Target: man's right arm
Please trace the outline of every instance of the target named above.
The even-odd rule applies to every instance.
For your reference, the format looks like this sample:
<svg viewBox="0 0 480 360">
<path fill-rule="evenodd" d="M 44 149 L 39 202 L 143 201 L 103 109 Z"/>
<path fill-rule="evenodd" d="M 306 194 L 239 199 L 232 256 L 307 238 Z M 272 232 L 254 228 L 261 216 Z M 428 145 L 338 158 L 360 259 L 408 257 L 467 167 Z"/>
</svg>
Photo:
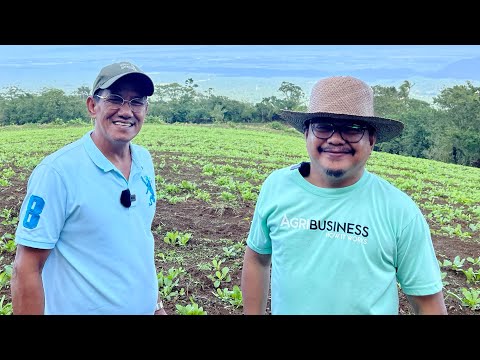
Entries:
<svg viewBox="0 0 480 360">
<path fill-rule="evenodd" d="M 39 315 L 44 314 L 44 292 L 42 279 L 41 275 L 43 267 L 51 250 L 37 249 L 17 244 L 16 254 L 13 266 L 13 270 L 11 282 L 11 289 L 13 312 L 15 315 L 24 314 L 35 314 Z"/>
<path fill-rule="evenodd" d="M 244 257 L 241 281 L 243 304 L 243 313 L 246 315 L 265 315 L 270 283 L 270 272 L 271 254 L 259 254 L 247 246 Z"/>
</svg>

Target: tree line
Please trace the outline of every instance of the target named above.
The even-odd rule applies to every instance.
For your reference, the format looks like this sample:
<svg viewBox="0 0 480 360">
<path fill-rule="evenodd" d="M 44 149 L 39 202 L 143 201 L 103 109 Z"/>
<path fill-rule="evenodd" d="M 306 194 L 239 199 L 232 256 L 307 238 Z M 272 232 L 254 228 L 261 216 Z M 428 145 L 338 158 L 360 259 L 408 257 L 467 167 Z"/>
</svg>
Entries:
<svg viewBox="0 0 480 360">
<path fill-rule="evenodd" d="M 405 80 L 399 87 L 373 86 L 375 101 L 375 112 L 377 116 L 401 120 L 406 126 L 402 135 L 390 141 L 376 145 L 375 150 L 402 155 L 435 160 L 469 166 L 480 167 L 480 87 L 473 86 L 471 82 L 443 89 L 430 103 L 409 96 L 413 84 Z M 175 83 L 155 85 L 155 93 L 149 100 L 148 122 L 181 123 L 265 123 L 279 120 L 277 114 L 280 109 L 306 111 L 308 98 L 300 87 L 289 82 L 282 82 L 278 90 L 278 96 L 267 97 L 256 103 L 234 100 L 225 96 L 215 95 L 212 88 L 202 92 L 198 91 L 198 86 L 191 77 L 183 84 Z M 36 93 L 31 93 L 13 86 L 0 93 L 0 126 L 12 125 L 58 123 L 84 123 L 90 120 L 84 104 L 90 92 L 90 88 L 85 86 L 80 87 L 70 95 L 59 89 L 48 88 Z"/>
</svg>

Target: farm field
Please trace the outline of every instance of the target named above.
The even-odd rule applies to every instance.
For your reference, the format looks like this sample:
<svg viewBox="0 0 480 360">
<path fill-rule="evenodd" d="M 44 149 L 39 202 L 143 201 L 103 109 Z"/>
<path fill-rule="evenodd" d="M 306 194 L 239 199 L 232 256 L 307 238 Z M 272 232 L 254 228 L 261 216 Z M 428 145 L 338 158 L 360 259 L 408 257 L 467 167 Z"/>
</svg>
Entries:
<svg viewBox="0 0 480 360">
<path fill-rule="evenodd" d="M 160 289 L 167 314 L 241 315 L 242 311 L 240 280 L 245 243 L 259 190 L 263 181 L 272 170 L 308 160 L 303 137 L 298 132 L 278 123 L 259 125 L 227 125 L 147 124 L 133 141 L 150 149 L 156 169 L 157 210 L 152 229 L 155 239 L 155 258 Z M 419 206 L 431 227 L 434 246 L 442 271 L 448 313 L 454 315 L 480 315 L 480 169 L 384 153 L 374 152 L 366 165 L 368 170 L 381 176 L 410 195 Z M 12 263 L 15 255 L 14 234 L 29 175 L 33 169 L 46 155 L 79 138 L 89 130 L 89 126 L 50 126 L 12 127 L 0 128 L 0 314 L 11 314 L 10 280 Z M 400 288 L 400 314 L 407 315 L 413 312 Z"/>
</svg>

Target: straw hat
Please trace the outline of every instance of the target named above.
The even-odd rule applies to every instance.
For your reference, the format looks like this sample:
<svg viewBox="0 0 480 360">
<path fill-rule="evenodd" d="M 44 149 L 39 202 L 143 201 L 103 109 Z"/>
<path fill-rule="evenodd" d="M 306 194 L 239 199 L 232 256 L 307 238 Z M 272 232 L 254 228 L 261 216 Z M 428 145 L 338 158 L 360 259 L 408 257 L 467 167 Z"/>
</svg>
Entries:
<svg viewBox="0 0 480 360">
<path fill-rule="evenodd" d="M 283 110 L 279 113 L 280 117 L 299 131 L 303 133 L 303 125 L 305 121 L 315 118 L 327 118 L 332 121 L 336 119 L 359 121 L 365 122 L 374 127 L 377 132 L 377 143 L 388 141 L 401 134 L 404 124 L 400 121 L 384 118 L 374 116 L 374 98 L 372 88 L 364 82 L 353 77 L 347 76 L 337 76 L 319 80 L 313 87 L 307 112 L 299 112 L 287 110 Z"/>
</svg>

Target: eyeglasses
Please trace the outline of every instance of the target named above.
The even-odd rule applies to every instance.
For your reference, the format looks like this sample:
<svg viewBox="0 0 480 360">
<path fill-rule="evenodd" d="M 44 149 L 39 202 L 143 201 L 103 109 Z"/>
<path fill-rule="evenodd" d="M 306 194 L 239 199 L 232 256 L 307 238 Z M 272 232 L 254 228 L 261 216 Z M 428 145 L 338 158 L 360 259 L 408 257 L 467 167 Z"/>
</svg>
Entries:
<svg viewBox="0 0 480 360">
<path fill-rule="evenodd" d="M 365 131 L 369 127 L 354 124 L 352 125 L 343 125 L 339 126 L 328 123 L 311 123 L 311 128 L 313 133 L 315 137 L 325 140 L 330 138 L 335 132 L 339 133 L 342 139 L 350 143 L 357 143 L 363 138 Z"/>
<path fill-rule="evenodd" d="M 124 207 L 128 208 L 131 206 L 132 202 L 136 200 L 136 196 L 135 194 L 131 194 L 129 189 L 128 189 L 121 191 L 120 202 Z"/>
<path fill-rule="evenodd" d="M 113 110 L 117 110 L 122 107 L 125 102 L 127 102 L 132 112 L 140 112 L 144 110 L 148 102 L 140 98 L 136 98 L 129 100 L 125 100 L 119 95 L 115 94 L 111 94 L 107 96 L 103 96 L 95 94 L 98 97 L 106 101 L 109 106 L 109 108 Z"/>
</svg>

